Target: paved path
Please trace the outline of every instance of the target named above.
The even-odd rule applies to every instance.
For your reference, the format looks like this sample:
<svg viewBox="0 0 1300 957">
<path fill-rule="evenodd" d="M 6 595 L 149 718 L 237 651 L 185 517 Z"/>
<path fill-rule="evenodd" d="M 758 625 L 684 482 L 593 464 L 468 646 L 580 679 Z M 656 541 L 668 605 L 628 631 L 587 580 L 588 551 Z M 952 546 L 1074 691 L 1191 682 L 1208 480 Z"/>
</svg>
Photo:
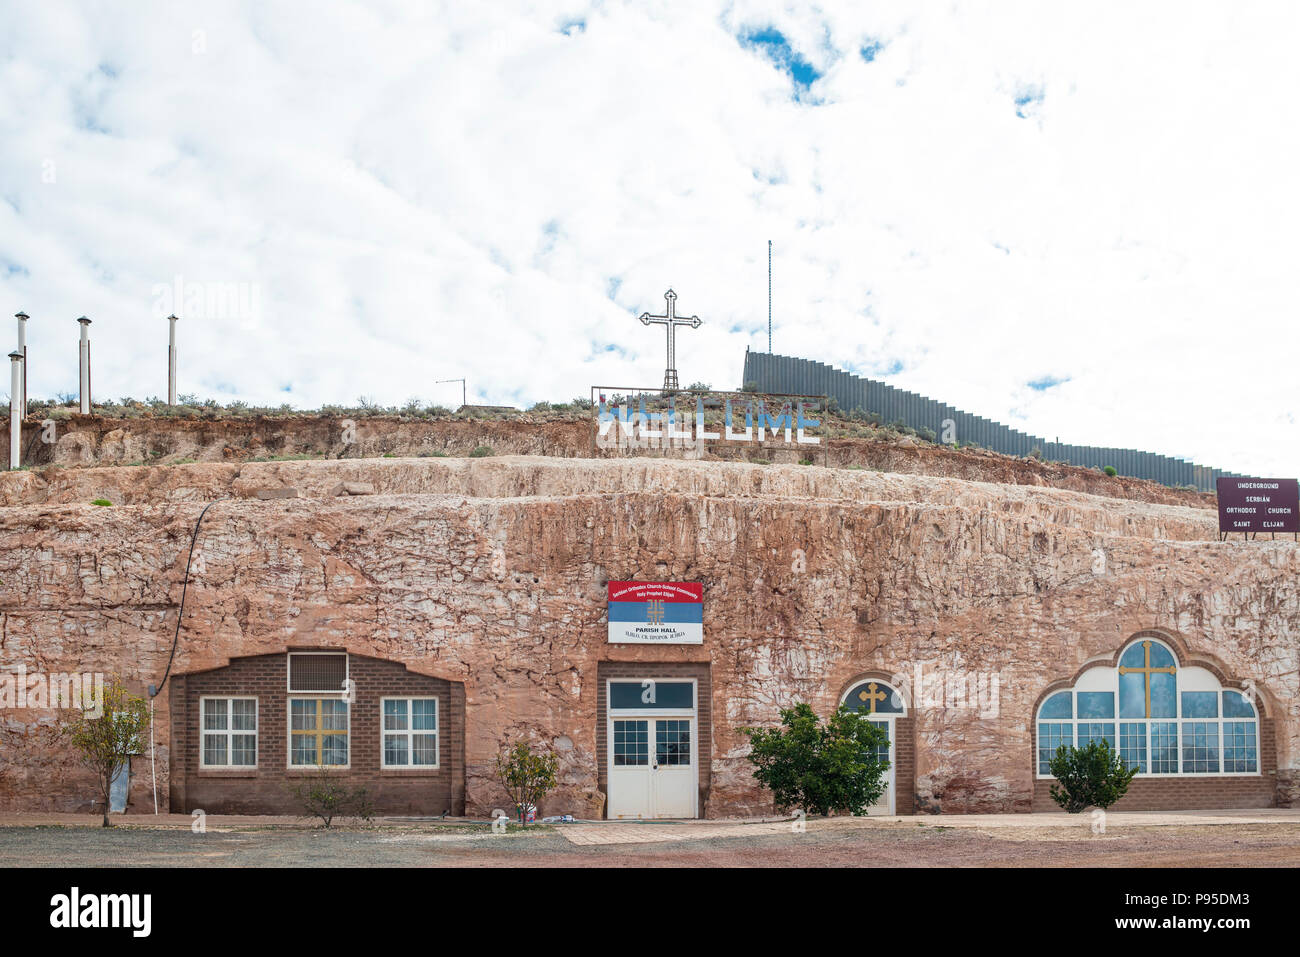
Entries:
<svg viewBox="0 0 1300 957">
<path fill-rule="evenodd" d="M 558 826 L 558 832 L 575 845 L 633 844 L 663 843 L 707 839 L 744 838 L 767 834 L 799 833 L 792 820 L 764 821 L 617 821 L 583 822 Z M 984 830 L 989 828 L 1034 831 L 1093 831 L 1094 820 L 1090 812 L 1080 814 L 1039 813 L 811 818 L 802 825 L 809 830 L 851 830 L 917 826 Z M 1141 827 L 1169 827 L 1300 823 L 1300 809 L 1253 809 L 1201 812 L 1109 812 L 1104 821 L 1106 830 Z"/>
<path fill-rule="evenodd" d="M 794 833 L 791 819 L 764 818 L 687 821 L 583 821 L 552 826 L 573 845 L 642 844 Z M 805 823 L 808 828 L 839 830 L 903 826 L 969 829 L 1088 830 L 1093 826 L 1092 814 L 1047 813 L 892 816 L 812 818 Z M 1257 809 L 1198 811 L 1107 812 L 1105 828 L 1162 827 L 1300 823 L 1300 809 Z M 466 839 L 488 822 L 481 819 L 376 818 L 372 825 L 382 830 L 426 832 L 436 825 L 439 840 Z M 209 831 L 235 831 L 257 829 L 315 829 L 320 822 L 289 815 L 206 815 L 203 826 Z M 0 814 L 0 827 L 85 827 L 99 825 L 98 815 L 47 813 Z M 190 830 L 196 819 L 189 814 L 111 814 L 114 827 Z M 355 822 L 339 818 L 335 825 L 352 826 Z M 463 835 L 456 833 L 461 826 L 466 829 Z"/>
</svg>

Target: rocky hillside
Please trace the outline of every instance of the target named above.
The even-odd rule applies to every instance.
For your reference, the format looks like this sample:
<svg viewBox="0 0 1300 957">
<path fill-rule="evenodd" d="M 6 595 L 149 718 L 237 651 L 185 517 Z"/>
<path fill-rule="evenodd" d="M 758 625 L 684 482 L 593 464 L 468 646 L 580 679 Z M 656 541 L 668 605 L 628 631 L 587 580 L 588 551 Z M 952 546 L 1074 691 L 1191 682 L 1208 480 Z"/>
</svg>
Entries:
<svg viewBox="0 0 1300 957">
<path fill-rule="evenodd" d="M 61 481 L 51 470 L 92 466 L 138 466 L 186 463 L 243 463 L 269 460 L 465 456 L 472 452 L 576 458 L 604 457 L 595 447 L 593 422 L 587 413 L 433 417 L 317 415 L 195 417 L 189 418 L 145 415 L 129 418 L 69 415 L 44 428 L 32 416 L 23 430 L 23 464 L 56 488 Z M 1096 470 L 1009 456 L 974 448 L 955 449 L 855 422 L 831 419 L 822 431 L 829 437 L 817 448 L 717 442 L 702 457 L 707 460 L 794 464 L 807 455 L 815 465 L 956 478 L 970 481 L 1060 488 L 1118 499 L 1213 508 L 1214 496 L 1121 476 L 1109 477 Z M 131 481 L 158 481 L 140 476 Z"/>
</svg>

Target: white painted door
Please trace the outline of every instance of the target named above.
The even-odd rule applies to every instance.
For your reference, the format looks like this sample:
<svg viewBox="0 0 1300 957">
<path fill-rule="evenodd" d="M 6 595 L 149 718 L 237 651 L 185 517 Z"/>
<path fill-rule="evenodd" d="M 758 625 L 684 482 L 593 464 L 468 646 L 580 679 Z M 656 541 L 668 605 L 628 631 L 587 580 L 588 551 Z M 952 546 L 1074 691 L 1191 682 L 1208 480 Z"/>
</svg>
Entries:
<svg viewBox="0 0 1300 957">
<path fill-rule="evenodd" d="M 651 811 L 655 818 L 692 818 L 696 816 L 697 781 L 692 718 L 655 718 L 655 747 L 651 759 L 652 798 Z"/>
<path fill-rule="evenodd" d="M 693 717 L 658 718 L 654 717 L 610 718 L 609 725 L 609 747 L 610 751 L 608 813 L 609 819 L 692 818 L 696 816 L 698 781 Z"/>
<path fill-rule="evenodd" d="M 889 739 L 888 743 L 877 751 L 877 758 L 889 759 L 890 765 L 885 774 L 886 788 L 876 803 L 867 809 L 867 814 L 877 816 L 895 815 L 895 769 L 893 719 L 879 719 L 869 722 L 875 727 L 885 732 Z"/>
</svg>

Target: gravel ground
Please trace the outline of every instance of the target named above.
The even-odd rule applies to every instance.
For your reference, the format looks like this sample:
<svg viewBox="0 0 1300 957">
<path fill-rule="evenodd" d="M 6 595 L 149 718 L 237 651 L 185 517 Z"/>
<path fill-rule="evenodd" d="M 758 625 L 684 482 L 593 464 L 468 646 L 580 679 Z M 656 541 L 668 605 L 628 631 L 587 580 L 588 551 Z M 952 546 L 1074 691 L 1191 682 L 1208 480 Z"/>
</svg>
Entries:
<svg viewBox="0 0 1300 957">
<path fill-rule="evenodd" d="M 629 866 L 1025 866 L 1192 867 L 1205 866 L 1300 867 L 1300 823 L 1141 827 L 1127 827 L 1096 836 L 1084 828 L 977 829 L 908 824 L 845 828 L 811 821 L 805 834 L 753 834 L 664 843 L 575 846 L 553 827 L 498 836 L 485 827 L 424 827 L 313 830 L 299 829 L 235 829 L 196 834 L 176 829 L 72 827 L 0 827 L 0 866 L 210 866 L 233 867 L 288 866 L 624 867 Z"/>
</svg>

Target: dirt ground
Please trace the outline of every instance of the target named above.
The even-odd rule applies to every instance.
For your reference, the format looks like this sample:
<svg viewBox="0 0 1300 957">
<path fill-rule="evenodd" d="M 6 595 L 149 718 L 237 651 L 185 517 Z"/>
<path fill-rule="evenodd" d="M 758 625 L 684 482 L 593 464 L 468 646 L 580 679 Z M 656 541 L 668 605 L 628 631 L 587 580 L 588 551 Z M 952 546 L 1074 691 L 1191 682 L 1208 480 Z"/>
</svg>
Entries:
<svg viewBox="0 0 1300 957">
<path fill-rule="evenodd" d="M 1300 867 L 1300 821 L 1205 825 L 1125 825 L 1096 835 L 1087 827 L 952 827 L 922 822 L 871 823 L 811 820 L 804 832 L 736 826 L 724 835 L 624 843 L 618 832 L 611 832 L 616 843 L 576 843 L 563 833 L 564 825 L 498 834 L 485 825 L 418 824 L 331 828 L 241 826 L 193 833 L 187 828 L 117 827 L 54 825 L 0 827 L 0 866 L 148 866 L 621 867 L 935 867 Z"/>
</svg>

